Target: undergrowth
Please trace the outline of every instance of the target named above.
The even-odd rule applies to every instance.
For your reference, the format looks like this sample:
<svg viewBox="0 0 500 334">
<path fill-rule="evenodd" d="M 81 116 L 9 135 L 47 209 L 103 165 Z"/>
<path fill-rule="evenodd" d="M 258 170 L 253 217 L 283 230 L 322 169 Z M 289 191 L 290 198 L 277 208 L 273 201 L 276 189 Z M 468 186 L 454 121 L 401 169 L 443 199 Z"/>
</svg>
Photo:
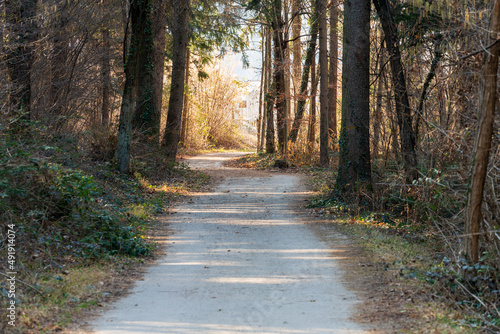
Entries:
<svg viewBox="0 0 500 334">
<path fill-rule="evenodd" d="M 309 205 L 321 210 L 348 225 L 360 226 L 355 235 L 366 235 L 361 242 L 370 249 L 384 249 L 383 253 L 378 253 L 378 258 L 393 257 L 385 263 L 387 268 L 398 271 L 397 276 L 403 280 L 417 280 L 429 288 L 427 298 L 437 298 L 453 309 L 463 311 L 462 316 L 449 322 L 454 326 L 488 332 L 500 330 L 500 314 L 497 306 L 500 301 L 500 274 L 497 262 L 498 256 L 494 250 L 484 249 L 479 263 L 472 265 L 467 262 L 463 254 L 461 243 L 463 232 L 463 209 L 466 205 L 466 183 L 462 176 L 454 172 L 454 166 L 438 169 L 421 169 L 419 179 L 410 184 L 405 184 L 403 172 L 391 166 L 375 166 L 375 175 L 385 175 L 374 180 L 374 191 L 370 193 L 370 206 L 361 206 L 357 197 L 366 198 L 367 191 L 360 190 L 353 196 L 354 200 L 346 202 L 332 195 L 332 170 L 321 170 L 313 173 L 314 182 L 319 185 L 320 195 Z M 399 243 L 389 248 L 382 247 L 369 236 L 375 229 L 387 243 Z M 352 226 L 346 229 L 352 230 Z"/>
<path fill-rule="evenodd" d="M 3 276 L 12 271 L 7 260 L 7 236 L 15 232 L 15 260 L 11 263 L 17 273 L 16 305 L 18 312 L 15 328 L 6 328 L 6 322 L 2 321 L 2 332 L 11 331 L 17 333 L 40 332 L 62 329 L 68 324 L 77 310 L 95 306 L 102 290 L 99 285 L 103 276 L 97 273 L 103 270 L 110 275 L 118 267 L 131 265 L 152 255 L 155 245 L 150 236 L 154 217 L 165 209 L 171 201 L 192 189 L 196 189 L 207 183 L 207 177 L 192 171 L 185 165 L 166 161 L 159 150 L 148 144 L 136 144 L 132 164 L 133 175 L 120 175 L 109 158 L 114 143 L 106 136 L 93 134 L 89 136 L 50 136 L 44 129 L 30 123 L 31 133 L 13 133 L 0 128 L 0 218 L 3 224 L 0 229 L 1 246 L 0 253 L 1 258 L 0 269 Z M 6 317 L 6 304 L 9 291 L 6 280 L 2 277 L 0 289 L 2 300 L 2 319 Z M 82 281 L 82 272 L 88 272 L 88 281 L 86 285 Z M 81 293 L 72 287 L 76 284 L 81 288 Z"/>
</svg>

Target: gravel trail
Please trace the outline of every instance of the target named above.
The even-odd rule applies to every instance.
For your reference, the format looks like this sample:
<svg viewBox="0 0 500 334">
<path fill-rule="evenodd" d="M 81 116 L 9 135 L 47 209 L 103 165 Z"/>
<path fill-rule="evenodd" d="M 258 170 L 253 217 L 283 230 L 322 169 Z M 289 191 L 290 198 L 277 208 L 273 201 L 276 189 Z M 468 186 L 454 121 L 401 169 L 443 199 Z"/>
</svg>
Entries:
<svg viewBox="0 0 500 334">
<path fill-rule="evenodd" d="M 304 202 L 310 194 L 304 186 L 303 176 L 292 174 L 238 170 L 222 167 L 221 162 L 236 155 L 219 153 L 195 157 L 187 160 L 193 168 L 208 170 L 221 180 L 212 192 L 198 194 L 175 208 L 165 219 L 174 232 L 167 242 L 166 254 L 151 267 L 128 295 L 117 302 L 91 325 L 97 333 L 107 334 L 116 333 L 291 333 L 374 333 L 351 320 L 358 298 L 346 288 L 337 259 L 345 255 L 322 242 L 306 222 L 303 211 Z"/>
</svg>

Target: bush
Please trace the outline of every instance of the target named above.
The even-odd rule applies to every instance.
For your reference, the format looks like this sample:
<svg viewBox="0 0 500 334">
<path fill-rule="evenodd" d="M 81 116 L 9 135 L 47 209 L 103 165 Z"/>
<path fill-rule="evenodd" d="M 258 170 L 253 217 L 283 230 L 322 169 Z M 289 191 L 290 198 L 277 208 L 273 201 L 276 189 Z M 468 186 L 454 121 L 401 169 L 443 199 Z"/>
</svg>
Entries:
<svg viewBox="0 0 500 334">
<path fill-rule="evenodd" d="M 71 257 L 76 256 L 95 257 L 118 254 L 135 255 L 148 255 L 152 249 L 141 236 L 137 228 L 140 222 L 135 222 L 128 217 L 125 209 L 121 208 L 105 195 L 100 184 L 95 181 L 94 177 L 82 171 L 71 169 L 56 163 L 52 163 L 32 157 L 32 153 L 19 147 L 14 150 L 15 144 L 4 139 L 0 144 L 0 217 L 4 222 L 17 225 L 19 242 L 24 248 L 25 253 L 36 252 Z"/>
</svg>

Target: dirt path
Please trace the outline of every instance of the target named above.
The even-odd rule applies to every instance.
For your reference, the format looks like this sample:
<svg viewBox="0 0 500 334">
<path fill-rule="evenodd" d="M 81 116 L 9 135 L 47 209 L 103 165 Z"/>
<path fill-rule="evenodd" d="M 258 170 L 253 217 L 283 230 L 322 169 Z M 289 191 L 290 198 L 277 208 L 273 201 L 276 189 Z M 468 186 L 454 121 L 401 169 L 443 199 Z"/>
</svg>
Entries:
<svg viewBox="0 0 500 334">
<path fill-rule="evenodd" d="M 210 154 L 189 159 L 192 167 L 207 170 L 221 180 L 212 192 L 198 194 L 172 211 L 167 220 L 174 233 L 169 239 L 165 256 L 152 266 L 127 297 L 121 299 L 91 325 L 97 333 L 237 333 L 242 332 L 273 333 L 373 333 L 365 327 L 351 320 L 358 299 L 355 294 L 346 288 L 337 258 L 344 256 L 318 238 L 315 233 L 305 222 L 300 211 L 309 194 L 304 186 L 302 177 L 298 175 L 223 168 L 220 163 L 236 154 Z"/>
</svg>

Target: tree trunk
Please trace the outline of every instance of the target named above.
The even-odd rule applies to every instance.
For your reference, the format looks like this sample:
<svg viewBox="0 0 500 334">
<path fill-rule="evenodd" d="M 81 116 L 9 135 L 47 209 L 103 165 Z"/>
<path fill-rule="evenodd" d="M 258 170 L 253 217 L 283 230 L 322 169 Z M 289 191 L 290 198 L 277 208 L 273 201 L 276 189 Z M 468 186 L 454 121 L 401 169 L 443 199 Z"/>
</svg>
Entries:
<svg viewBox="0 0 500 334">
<path fill-rule="evenodd" d="M 311 87 L 310 110 L 310 114 L 308 131 L 308 135 L 309 143 L 314 146 L 316 134 L 315 135 L 316 119 L 316 105 L 317 83 L 318 85 L 316 66 L 316 59 L 314 56 L 311 68 Z"/>
<path fill-rule="evenodd" d="M 292 47 L 293 65 L 293 84 L 294 96 L 302 92 L 301 85 L 301 41 L 300 37 L 301 33 L 301 24 L 302 16 L 299 14 L 301 10 L 302 2 L 301 0 L 292 0 L 292 38 L 293 42 Z M 297 107 L 294 108 L 297 110 Z"/>
<path fill-rule="evenodd" d="M 329 128 L 328 124 L 329 116 L 329 100 L 328 93 L 329 89 L 328 64 L 328 35 L 326 15 L 326 0 L 317 0 L 316 10 L 318 11 L 319 31 L 319 61 L 321 81 L 320 82 L 320 165 L 324 167 L 329 166 L 328 143 L 329 139 L 328 132 Z"/>
<path fill-rule="evenodd" d="M 139 46 L 139 64 L 137 91 L 137 104 L 132 123 L 134 129 L 138 130 L 149 136 L 157 136 L 159 132 L 159 120 L 158 113 L 155 109 L 154 85 L 155 63 L 155 48 L 153 36 L 153 10 L 152 0 L 143 0 L 143 13 L 142 15 L 140 36 L 138 36 Z"/>
<path fill-rule="evenodd" d="M 165 61 L 166 32 L 167 16 L 167 1 L 163 0 L 154 0 L 153 3 L 154 7 L 153 16 L 153 21 L 154 61 L 153 94 L 154 101 L 153 102 L 153 112 L 151 123 L 154 128 L 154 132 L 157 136 L 157 142 L 159 145 L 159 139 L 163 100 L 163 87 L 164 83 Z"/>
<path fill-rule="evenodd" d="M 181 132 L 181 136 L 180 141 L 186 146 L 187 139 L 187 135 L 189 116 L 189 100 L 188 102 L 189 96 L 188 92 L 189 90 L 190 64 L 191 52 L 188 44 L 186 63 L 186 68 L 185 87 L 186 91 L 184 93 L 184 97 L 183 106 L 184 110 L 182 115 Z"/>
<path fill-rule="evenodd" d="M 110 100 L 111 94 L 111 63 L 110 40 L 110 32 L 107 26 L 102 26 L 102 48 L 101 65 L 102 87 L 102 99 L 101 120 L 101 124 L 105 126 L 109 125 L 111 118 L 111 104 Z M 108 23 L 105 21 L 104 25 Z"/>
<path fill-rule="evenodd" d="M 275 92 L 275 99 L 277 119 L 277 124 L 278 144 L 281 154 L 285 154 L 286 138 L 286 123 L 285 78 L 284 57 L 286 52 L 287 44 L 283 37 L 284 22 L 282 16 L 282 5 L 281 0 L 273 0 L 273 19 L 272 24 L 273 32 L 274 52 L 273 85 Z"/>
<path fill-rule="evenodd" d="M 329 80 L 329 93 L 328 91 L 329 99 L 329 132 L 330 142 L 334 148 L 333 144 L 337 138 L 337 86 L 338 80 L 337 76 L 338 70 L 338 33 L 337 29 L 338 25 L 338 0 L 333 0 L 330 9 L 330 57 Z"/>
<path fill-rule="evenodd" d="M 144 20 L 144 9 L 145 1 L 132 1 L 130 4 L 129 15 L 132 27 L 130 43 L 127 57 L 125 61 L 125 83 L 119 121 L 119 127 L 116 154 L 116 159 L 118 170 L 123 173 L 128 173 L 130 165 L 131 127 L 132 120 L 134 116 L 134 108 L 135 104 L 137 79 L 139 68 L 140 54 L 139 50 L 142 26 L 141 21 Z"/>
<path fill-rule="evenodd" d="M 265 69 L 266 67 L 266 59 L 265 54 L 266 56 L 265 43 L 265 29 L 262 25 L 262 31 L 261 35 L 262 39 L 262 47 L 261 56 L 262 60 L 261 81 L 259 93 L 259 114 L 257 124 L 257 152 L 261 152 L 263 149 L 263 143 L 264 133 L 265 125 L 264 127 L 265 110 L 264 96 L 266 81 L 265 79 L 266 75 Z"/>
<path fill-rule="evenodd" d="M 467 204 L 466 219 L 466 253 L 468 257 L 473 263 L 477 263 L 479 259 L 479 236 L 481 228 L 483 194 L 492 140 L 494 120 L 494 116 L 497 100 L 497 75 L 499 62 L 500 48 L 500 43 L 497 42 L 492 48 L 484 52 L 483 67 L 481 79 L 481 88 L 479 104 L 479 119 L 477 132 L 473 154 L 474 158 L 471 179 L 471 186 Z M 500 32 L 500 0 L 496 0 L 490 21 L 490 28 L 488 45 L 498 40 Z"/>
<path fill-rule="evenodd" d="M 390 56 L 391 69 L 395 95 L 396 109 L 396 114 L 400 131 L 400 136 L 404 167 L 407 175 L 407 181 L 412 181 L 418 177 L 417 166 L 418 164 L 416 152 L 416 138 L 413 129 L 411 110 L 409 102 L 405 76 L 401 60 L 401 56 L 399 46 L 399 41 L 397 37 L 397 27 L 394 17 L 393 4 L 388 2 L 388 0 L 373 0 L 376 9 L 381 21 L 385 36 L 386 46 Z"/>
<path fill-rule="evenodd" d="M 290 51 L 288 47 L 289 33 L 288 29 L 284 24 L 288 25 L 289 21 L 289 4 L 288 0 L 284 0 L 284 14 L 283 37 L 283 44 L 286 46 L 284 50 L 283 68 L 284 86 L 284 114 L 283 145 L 282 153 L 286 159 L 288 142 L 287 140 L 288 134 L 291 106 L 290 91 L 291 93 L 290 80 L 291 79 L 290 72 Z"/>
<path fill-rule="evenodd" d="M 266 36 L 266 65 L 267 63 L 266 71 L 267 77 L 266 82 L 267 82 L 265 94 L 266 116 L 266 121 L 267 125 L 266 132 L 266 153 L 271 154 L 275 153 L 275 139 L 274 118 L 274 114 L 275 92 L 274 85 L 272 79 L 272 62 L 271 55 L 272 51 L 270 31 L 268 29 Z"/>
<path fill-rule="evenodd" d="M 369 87 L 370 21 L 370 15 L 371 5 L 369 0 L 351 0 L 344 3 L 343 54 L 342 89 L 342 116 L 340 140 L 340 161 L 336 187 L 341 195 L 345 195 L 352 191 L 357 189 L 358 183 L 371 183 L 369 116 Z"/>
<path fill-rule="evenodd" d="M 69 86 L 68 73 L 69 40 L 67 28 L 68 23 L 63 10 L 61 8 L 60 12 L 56 12 L 55 22 L 53 26 L 51 65 L 50 96 L 50 104 L 51 102 L 50 113 L 53 118 L 52 120 L 56 130 L 59 130 L 65 122 L 65 115 L 66 103 L 65 88 Z"/>
<path fill-rule="evenodd" d="M 371 151 L 373 159 L 376 160 L 379 155 L 379 150 L 380 132 L 382 125 L 382 106 L 383 84 L 383 74 L 384 68 L 382 67 L 384 63 L 383 50 L 381 50 L 380 53 L 381 55 L 377 65 L 379 72 L 380 70 L 379 76 L 377 82 L 377 87 L 375 99 L 376 99 L 376 103 L 374 113 L 373 136 L 372 149 Z"/>
<path fill-rule="evenodd" d="M 173 41 L 172 74 L 171 89 L 170 93 L 168 113 L 165 133 L 164 138 L 164 144 L 166 147 L 166 153 L 170 160 L 175 160 L 177 153 L 180 136 L 180 132 L 182 116 L 186 64 L 187 52 L 189 38 L 189 22 L 190 0 L 174 0 L 174 18 Z"/>
<path fill-rule="evenodd" d="M 309 74 L 311 70 L 316 52 L 316 44 L 318 32 L 318 22 L 315 9 L 311 18 L 311 23 L 310 32 L 311 36 L 306 53 L 306 57 L 301 80 L 300 88 L 300 92 L 298 97 L 298 101 L 296 106 L 295 117 L 289 136 L 288 140 L 294 143 L 297 139 L 300 126 L 302 121 L 306 103 L 307 97 L 307 89 L 309 81 Z"/>
</svg>

